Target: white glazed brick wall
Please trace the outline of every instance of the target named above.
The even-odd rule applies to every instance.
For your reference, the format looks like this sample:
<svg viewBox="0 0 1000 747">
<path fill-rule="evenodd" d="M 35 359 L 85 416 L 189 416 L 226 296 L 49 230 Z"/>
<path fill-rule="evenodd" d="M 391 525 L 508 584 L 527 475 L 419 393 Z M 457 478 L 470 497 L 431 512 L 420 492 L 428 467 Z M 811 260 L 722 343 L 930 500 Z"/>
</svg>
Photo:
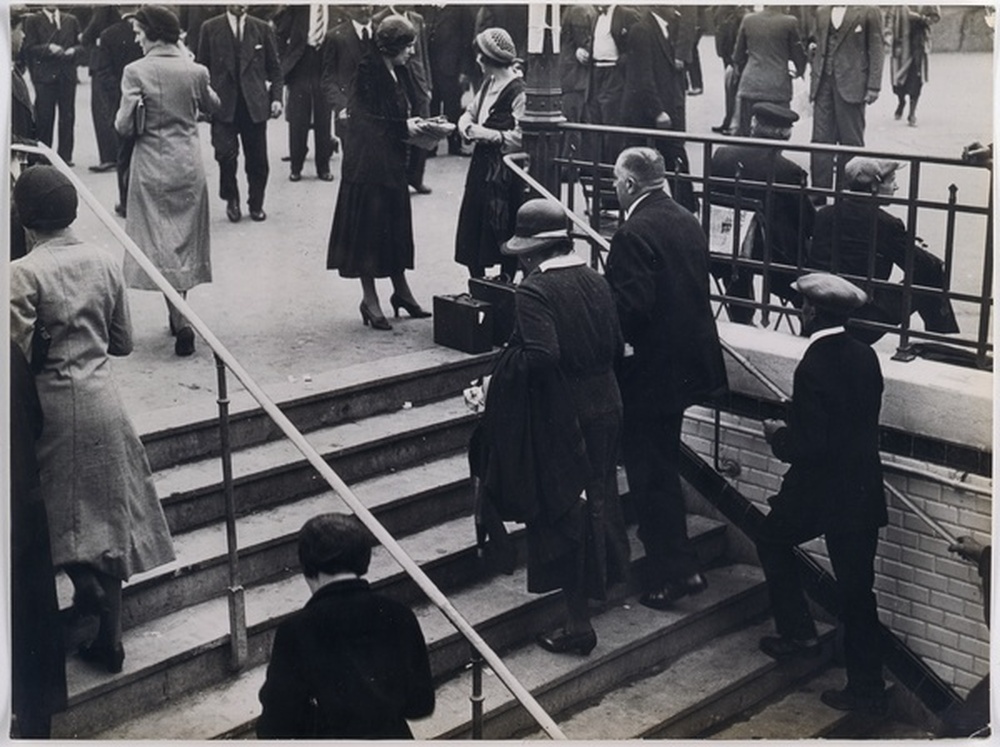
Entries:
<svg viewBox="0 0 1000 747">
<path fill-rule="evenodd" d="M 982 596 L 976 569 L 947 551 L 947 544 L 910 510 L 889 495 L 889 524 L 881 531 L 876 566 L 876 589 L 880 618 L 935 670 L 938 675 L 963 695 L 989 671 L 989 633 L 983 621 Z M 991 498 L 962 491 L 923 479 L 887 473 L 887 480 L 955 536 L 970 534 L 982 542 L 989 541 L 991 526 Z M 762 435 L 754 435 L 723 427 L 720 457 L 736 460 L 742 472 L 730 483 L 766 513 L 766 498 L 777 491 L 787 465 L 774 458 Z M 684 429 L 684 442 L 711 463 L 713 456 L 713 426 L 697 419 L 712 419 L 712 410 L 691 407 Z M 955 480 L 963 477 L 946 468 L 913 460 L 895 460 Z M 761 422 L 724 413 L 721 422 L 759 433 Z M 824 543 L 819 539 L 803 546 L 829 569 Z M 989 488 L 992 481 L 971 475 L 966 481 Z"/>
</svg>

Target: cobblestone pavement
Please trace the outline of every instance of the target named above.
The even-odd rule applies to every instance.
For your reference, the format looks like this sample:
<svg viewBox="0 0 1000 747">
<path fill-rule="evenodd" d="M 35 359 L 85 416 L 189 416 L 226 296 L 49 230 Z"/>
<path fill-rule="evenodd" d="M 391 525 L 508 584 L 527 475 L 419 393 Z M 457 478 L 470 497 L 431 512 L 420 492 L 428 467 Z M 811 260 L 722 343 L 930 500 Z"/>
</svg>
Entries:
<svg viewBox="0 0 1000 747">
<path fill-rule="evenodd" d="M 375 332 L 362 326 L 358 311 L 360 285 L 325 270 L 325 253 L 339 182 L 320 182 L 307 162 L 302 182 L 288 182 L 288 165 L 279 159 L 287 153 L 285 121 L 269 123 L 270 181 L 266 200 L 267 222 L 228 223 L 222 201 L 216 198 L 218 170 L 212 158 L 207 125 L 200 129 L 211 196 L 211 221 L 214 281 L 191 291 L 188 302 L 262 385 L 302 381 L 304 376 L 433 347 L 433 320 L 400 320 L 391 332 Z M 888 91 L 868 110 L 868 146 L 899 152 L 957 156 L 963 145 L 975 139 L 992 140 L 992 57 L 987 54 L 933 54 L 930 77 L 918 113 L 920 125 L 914 129 L 892 119 L 894 100 Z M 210 350 L 199 340 L 196 355 L 185 359 L 174 357 L 164 302 L 158 293 L 131 291 L 130 296 L 135 334 L 135 351 L 130 357 L 113 362 L 123 396 L 132 412 L 142 412 L 214 398 L 216 375 Z M 428 308 L 434 294 L 463 292 L 466 284 L 465 271 L 453 262 L 453 238 L 468 158 L 440 157 L 428 160 L 426 183 L 435 191 L 429 196 L 413 196 L 417 268 L 408 275 L 417 299 Z M 90 111 L 90 84 L 83 69 L 78 91 L 76 172 L 108 209 L 116 202 L 114 174 L 92 174 L 85 168 L 97 161 Z M 690 131 L 705 133 L 722 118 L 721 66 L 714 53 L 711 36 L 704 38 L 701 51 L 706 82 L 704 95 L 688 99 Z M 75 228 L 82 237 L 122 251 L 93 214 L 84 207 Z M 811 123 L 804 82 L 797 82 L 794 106 L 804 117 L 795 129 L 794 142 L 808 142 Z M 389 281 L 378 282 L 384 309 L 388 311 Z M 968 186 L 983 191 L 982 183 Z"/>
</svg>

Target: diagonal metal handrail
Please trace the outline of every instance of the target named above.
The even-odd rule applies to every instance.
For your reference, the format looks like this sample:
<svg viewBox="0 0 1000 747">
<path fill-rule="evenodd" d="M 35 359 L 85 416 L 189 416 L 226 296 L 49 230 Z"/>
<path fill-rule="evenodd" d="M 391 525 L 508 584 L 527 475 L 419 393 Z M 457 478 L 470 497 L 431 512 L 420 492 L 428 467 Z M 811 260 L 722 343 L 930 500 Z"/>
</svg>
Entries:
<svg viewBox="0 0 1000 747">
<path fill-rule="evenodd" d="M 525 152 L 505 155 L 503 160 L 512 171 L 545 198 L 553 200 L 559 204 L 564 213 L 572 222 L 583 230 L 589 238 L 598 244 L 603 251 L 609 252 L 611 247 L 610 242 L 571 210 L 563 204 L 561 200 L 530 175 L 519 163 L 530 158 Z M 779 404 L 786 405 L 791 402 L 792 397 L 746 357 L 720 337 L 720 344 L 723 350 L 760 383 L 778 398 Z M 955 544 L 958 539 L 908 497 L 884 479 L 883 486 L 899 501 L 909 508 L 926 524 L 951 544 Z"/>
<path fill-rule="evenodd" d="M 43 156 L 69 178 L 80 196 L 167 298 L 191 324 L 216 355 L 235 376 L 286 436 L 366 526 L 402 568 L 480 654 L 501 681 L 552 739 L 567 739 L 556 723 L 506 666 L 500 658 L 419 566 L 409 556 L 394 538 L 315 449 L 204 322 L 162 275 L 149 259 L 86 187 L 79 178 L 51 148 L 39 143 L 38 145 L 12 144 L 12 150 Z"/>
</svg>

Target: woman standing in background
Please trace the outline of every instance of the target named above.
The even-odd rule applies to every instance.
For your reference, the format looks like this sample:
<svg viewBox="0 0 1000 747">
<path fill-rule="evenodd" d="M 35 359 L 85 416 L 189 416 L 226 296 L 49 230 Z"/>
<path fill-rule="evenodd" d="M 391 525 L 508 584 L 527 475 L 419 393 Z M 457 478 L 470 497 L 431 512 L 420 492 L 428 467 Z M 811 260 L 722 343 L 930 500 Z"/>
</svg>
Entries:
<svg viewBox="0 0 1000 747">
<path fill-rule="evenodd" d="M 928 56 L 930 49 L 930 26 L 940 20 L 940 11 L 937 5 L 917 6 L 900 5 L 888 7 L 885 19 L 885 39 L 890 52 L 890 73 L 893 92 L 897 97 L 898 103 L 893 119 L 901 120 L 908 95 L 909 101 L 908 126 L 915 127 L 917 123 L 915 112 L 924 81 L 928 78 Z"/>
</svg>

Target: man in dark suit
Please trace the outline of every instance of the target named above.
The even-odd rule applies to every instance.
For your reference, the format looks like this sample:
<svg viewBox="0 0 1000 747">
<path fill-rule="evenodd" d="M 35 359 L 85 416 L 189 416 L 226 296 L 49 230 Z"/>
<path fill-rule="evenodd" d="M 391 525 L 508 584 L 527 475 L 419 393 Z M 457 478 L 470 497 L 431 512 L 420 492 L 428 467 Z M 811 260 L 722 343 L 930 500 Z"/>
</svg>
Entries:
<svg viewBox="0 0 1000 747">
<path fill-rule="evenodd" d="M 256 724 L 257 737 L 264 739 L 413 739 L 407 719 L 420 718 L 434 712 L 435 696 L 426 646 L 418 621 L 410 609 L 394 600 L 374 592 L 363 576 L 368 570 L 374 540 L 356 515 L 329 513 L 310 518 L 299 532 L 298 553 L 302 571 L 312 595 L 305 607 L 284 619 L 276 631 L 264 685 L 259 695 L 263 710 Z"/>
<path fill-rule="evenodd" d="M 25 18 L 23 22 L 24 33 L 23 52 L 27 59 L 31 78 L 35 91 L 35 107 L 38 139 L 49 146 L 53 144 L 57 109 L 59 118 L 57 154 L 69 165 L 73 165 L 75 114 L 75 98 L 77 83 L 76 59 L 79 49 L 80 26 L 74 15 L 60 11 L 55 5 L 46 5 L 44 9 Z"/>
<path fill-rule="evenodd" d="M 112 119 L 118 108 L 121 95 L 121 83 L 125 66 L 142 57 L 142 51 L 135 38 L 135 33 L 130 20 L 120 20 L 101 32 L 98 41 L 92 86 L 102 89 L 111 105 Z M 130 138 L 122 138 L 115 133 L 117 148 L 115 156 L 119 199 L 115 207 L 116 213 L 124 217 L 127 207 L 128 177 L 134 141 Z M 126 14 L 136 6 L 123 6 L 121 10 Z"/>
<path fill-rule="evenodd" d="M 612 125 L 625 125 L 622 109 L 628 59 L 628 33 L 640 16 L 636 11 L 625 5 L 594 5 L 595 11 L 588 36 L 589 46 L 575 49 L 575 56 L 587 66 L 588 70 L 585 110 L 585 121 L 595 124 Z M 604 160 L 620 151 L 623 146 L 622 136 L 610 135 L 604 138 Z M 591 151 L 597 146 L 587 143 L 587 150 Z M 594 154 L 587 152 L 588 158 Z"/>
<path fill-rule="evenodd" d="M 743 221 L 756 217 L 750 250 L 751 259 L 764 260 L 766 241 L 769 245 L 771 261 L 796 266 L 800 256 L 805 259 L 806 244 L 812 233 L 815 211 L 813 204 L 800 193 L 784 191 L 779 187 L 768 189 L 767 184 L 796 188 L 806 183 L 808 176 L 804 169 L 784 156 L 778 147 L 759 147 L 748 145 L 726 145 L 715 149 L 711 161 L 711 176 L 734 180 L 738 174 L 741 181 L 739 190 Z M 767 102 L 754 104 L 750 120 L 750 134 L 753 138 L 787 141 L 798 115 L 790 109 Z M 729 262 L 717 262 L 713 268 L 713 275 L 724 280 L 726 295 L 753 300 L 753 271 L 740 267 L 734 279 Z M 798 295 L 789 287 L 798 273 L 772 272 L 770 290 L 781 298 L 791 301 Z M 729 305 L 727 309 L 731 321 L 749 325 L 754 314 L 753 308 Z M 710 192 L 733 200 L 737 191 L 734 184 L 713 184 Z"/>
<path fill-rule="evenodd" d="M 341 150 L 347 147 L 345 140 L 350 123 L 348 110 L 349 88 L 360 61 L 366 51 L 373 48 L 374 40 L 371 5 L 361 5 L 345 8 L 351 18 L 335 26 L 329 31 L 323 45 L 321 83 L 322 90 L 335 116 L 335 131 L 341 142 Z"/>
<path fill-rule="evenodd" d="M 97 70 L 99 49 L 99 37 L 104 30 L 121 20 L 121 9 L 116 6 L 95 6 L 89 22 L 81 34 L 81 44 L 88 59 L 91 82 L 91 110 L 98 150 L 98 163 L 87 168 L 92 172 L 101 173 L 113 170 L 116 164 L 118 148 L 118 136 L 114 127 L 114 119 L 117 108 L 118 92 L 110 91 L 99 85 L 93 85 Z"/>
<path fill-rule="evenodd" d="M 471 6 L 447 4 L 443 5 L 423 5 L 418 7 L 426 22 L 432 96 L 430 110 L 432 115 L 444 114 L 450 122 L 457 122 L 462 113 L 461 99 L 464 85 L 468 85 L 476 69 L 473 47 L 475 32 L 475 9 Z M 457 130 L 448 137 L 448 155 L 458 155 L 462 154 L 461 137 Z"/>
<path fill-rule="evenodd" d="M 684 409 L 725 389 L 726 373 L 710 303 L 707 240 L 696 217 L 664 193 L 665 167 L 661 153 L 649 147 L 639 147 L 622 151 L 614 167 L 615 188 L 626 219 L 613 238 L 605 274 L 614 294 L 624 337 L 635 353 L 624 358 L 618 378 L 624 406 L 623 454 L 630 488 L 639 518 L 639 535 L 646 552 L 646 576 L 641 603 L 655 609 L 669 609 L 678 598 L 704 590 L 707 586 L 687 537 L 685 505 L 679 478 L 680 440 Z"/>
<path fill-rule="evenodd" d="M 884 55 L 881 11 L 875 5 L 862 6 L 820 6 L 816 9 L 808 39 L 808 50 L 811 60 L 810 99 L 813 103 L 813 142 L 864 147 L 865 112 L 867 105 L 874 103 L 880 93 Z M 831 187 L 833 183 L 833 157 L 828 154 L 812 154 L 811 172 L 814 186 Z"/>
<path fill-rule="evenodd" d="M 225 5 L 195 5 L 181 4 L 178 10 L 178 17 L 184 33 L 184 42 L 193 54 L 197 54 L 200 37 L 200 29 L 205 21 L 216 16 L 225 11 Z"/>
<path fill-rule="evenodd" d="M 320 83 L 322 68 L 322 46 L 330 27 L 331 14 L 326 4 L 286 5 L 274 19 L 284 80 L 287 90 L 287 106 L 285 115 L 288 125 L 290 164 L 290 181 L 297 182 L 301 180 L 301 173 L 308 149 L 308 133 L 311 128 L 314 134 L 316 172 L 319 179 L 325 181 L 334 180 L 329 163 L 335 148 L 332 133 L 332 109 L 323 94 Z"/>
<path fill-rule="evenodd" d="M 794 555 L 794 546 L 824 534 L 841 604 L 847 679 L 845 689 L 823 691 L 821 700 L 835 709 L 883 712 L 886 708 L 877 606 L 873 588 L 878 529 L 888 523 L 879 450 L 879 417 L 884 382 L 876 353 L 869 347 L 846 334 L 844 326 L 851 312 L 865 303 L 866 293 L 839 276 L 816 272 L 799 278 L 795 285 L 803 297 L 803 326 L 811 339 L 794 375 L 794 392 L 787 421 L 764 420 L 764 432 L 775 456 L 790 465 L 778 494 L 770 499 L 771 509 L 757 535 L 757 550 L 768 585 L 777 635 L 761 638 L 760 648 L 777 659 L 812 656 L 819 652 L 817 632 L 804 595 Z"/>
<path fill-rule="evenodd" d="M 583 122 L 590 75 L 590 57 L 593 41 L 593 30 L 597 15 L 593 5 L 583 3 L 563 5 L 560 21 L 559 77 L 562 94 L 562 113 L 569 122 Z M 580 133 L 566 132 L 563 151 L 564 158 L 572 152 L 577 160 L 581 159 L 580 145 Z"/>
<path fill-rule="evenodd" d="M 268 23 L 247 14 L 245 5 L 228 5 L 225 13 L 205 21 L 201 28 L 197 61 L 209 69 L 212 86 L 220 95 L 221 105 L 212 122 L 212 142 L 220 169 L 220 197 L 227 202 L 227 216 L 233 223 L 241 219 L 237 173 L 240 140 L 243 147 L 248 186 L 248 207 L 251 219 L 258 222 L 266 219 L 263 204 L 269 170 L 266 135 L 267 119 L 281 116 L 283 80 L 274 31 Z"/>
<path fill-rule="evenodd" d="M 672 6 L 645 6 L 638 22 L 632 26 L 629 36 L 629 61 L 626 67 L 625 90 L 622 102 L 623 124 L 635 127 L 680 131 L 686 130 L 686 83 L 684 53 L 686 47 L 680 15 Z M 678 140 L 661 140 L 655 145 L 663 155 L 669 172 L 689 173 L 689 164 L 683 142 Z M 677 178 L 669 179 L 672 196 L 677 202 L 693 212 L 697 210 L 692 184 Z"/>
</svg>

